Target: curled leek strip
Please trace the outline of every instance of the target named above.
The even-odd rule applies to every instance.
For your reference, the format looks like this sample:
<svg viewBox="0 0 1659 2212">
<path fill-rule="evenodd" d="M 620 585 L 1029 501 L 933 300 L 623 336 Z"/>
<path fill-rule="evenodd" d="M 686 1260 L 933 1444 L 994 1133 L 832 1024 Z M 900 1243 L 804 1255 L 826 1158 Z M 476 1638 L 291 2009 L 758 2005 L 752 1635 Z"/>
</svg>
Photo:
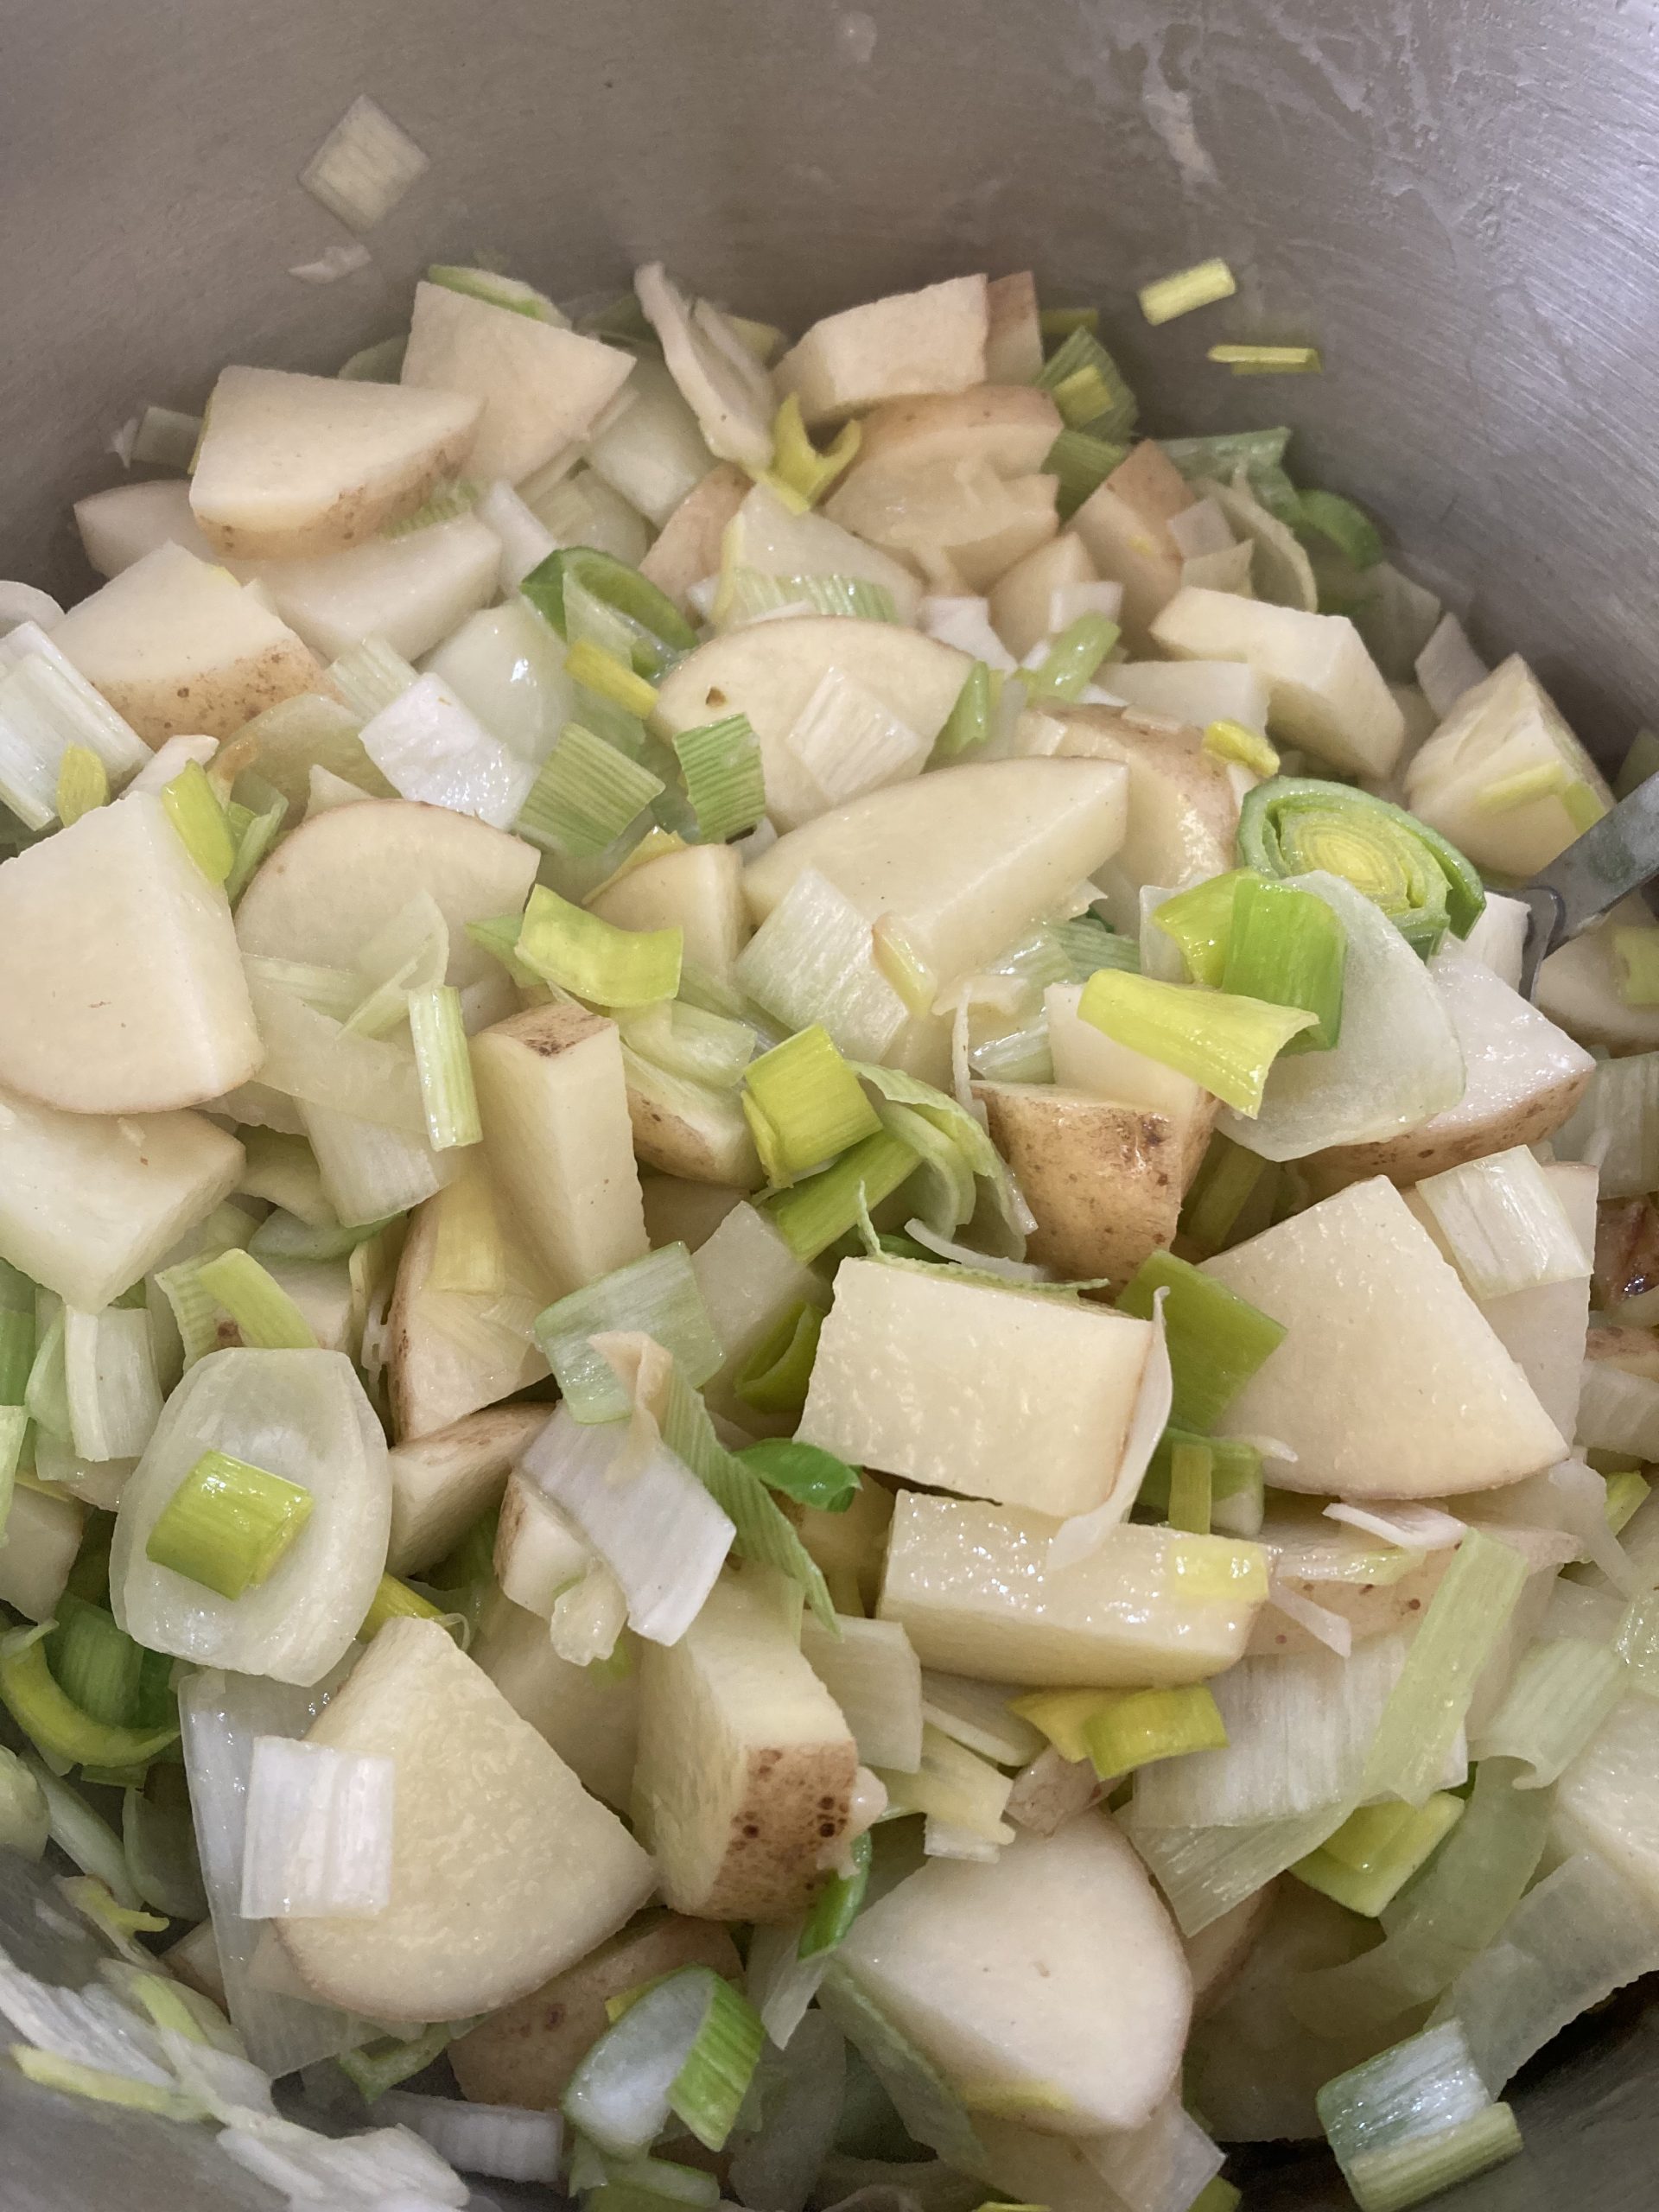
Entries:
<svg viewBox="0 0 1659 2212">
<path fill-rule="evenodd" d="M 1352 787 L 1313 779 L 1276 778 L 1255 786 L 1242 803 L 1238 836 L 1239 861 L 1268 876 L 1286 877 L 1319 871 L 1341 876 L 1377 906 L 1425 960 L 1436 950 L 1448 930 L 1464 938 L 1484 907 L 1484 891 L 1475 868 L 1444 837 L 1399 807 Z"/>
</svg>

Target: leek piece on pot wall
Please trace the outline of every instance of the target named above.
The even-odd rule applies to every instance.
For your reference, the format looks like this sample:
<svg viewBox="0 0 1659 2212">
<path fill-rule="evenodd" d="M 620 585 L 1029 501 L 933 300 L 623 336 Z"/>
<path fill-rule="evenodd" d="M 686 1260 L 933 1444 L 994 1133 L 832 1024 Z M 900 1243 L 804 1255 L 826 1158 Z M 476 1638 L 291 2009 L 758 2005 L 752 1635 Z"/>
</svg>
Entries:
<svg viewBox="0 0 1659 2212">
<path fill-rule="evenodd" d="M 1267 1471 L 1276 1486 L 1357 1497 L 1450 1495 L 1509 1483 L 1559 1460 L 1567 1446 L 1524 1378 L 1458 1278 L 1393 1186 L 1379 1179 L 1357 1185 L 1203 1264 L 1203 1271 L 1281 1323 L 1287 1337 L 1228 1408 L 1231 1432 L 1280 1439 L 1298 1455 L 1294 1465 L 1274 1460 Z"/>
<path fill-rule="evenodd" d="M 327 678 L 309 650 L 257 594 L 220 569 L 170 543 L 162 544 L 73 609 L 54 630 L 52 641 L 152 747 L 178 734 L 229 737 L 259 712 L 296 695 L 327 690 Z"/>
<path fill-rule="evenodd" d="M 846 1722 L 765 1596 L 730 1575 L 718 1582 L 702 1611 L 677 1643 L 650 1646 L 641 1654 L 641 1726 L 634 1804 L 656 1858 L 667 1903 L 702 1916 L 771 1923 L 791 1918 L 822 1884 L 819 1855 L 847 1831 L 859 1754 Z"/>
<path fill-rule="evenodd" d="M 346 1652 L 373 1597 L 382 1571 L 391 1508 L 385 1437 L 346 1356 L 320 1351 L 231 1350 L 199 1361 L 168 1401 L 149 1448 L 124 1490 L 111 1554 L 111 1600 L 119 1624 L 149 1649 L 303 1685 L 314 1682 Z M 225 1453 L 310 1493 L 314 1510 L 269 1578 L 237 1598 L 225 1597 L 147 1556 L 147 1547 L 181 1484 L 208 1452 Z"/>
<path fill-rule="evenodd" d="M 283 1945 L 306 1984 L 322 1999 L 390 2020 L 452 2019 L 491 2010 L 520 1995 L 610 1936 L 650 1893 L 652 1863 L 615 1817 L 587 1795 L 569 1769 L 435 1623 L 404 1619 L 390 1623 L 308 1733 L 307 1744 L 394 1762 L 396 1774 L 391 1904 L 374 1916 L 278 1921 Z"/>
<path fill-rule="evenodd" d="M 111 1119 L 60 1112 L 10 1094 L 0 1094 L 0 1255 L 73 1305 L 90 1312 L 103 1308 L 163 1259 L 188 1230 L 206 1218 L 238 1186 L 244 1152 L 234 1138 L 200 1115 L 185 1112 Z"/>
<path fill-rule="evenodd" d="M 1020 1837 L 994 1866 L 934 1861 L 861 1915 L 843 1942 L 823 2002 L 836 2014 L 836 1980 L 844 1974 L 939 2067 L 968 2107 L 1014 2118 L 1039 2131 L 1077 2137 L 1140 2125 L 1174 2082 L 1190 2014 L 1190 1983 L 1177 1935 L 1131 1847 L 1105 1815 L 1086 1813 L 1053 1838 Z"/>
<path fill-rule="evenodd" d="M 1131 1688 L 1185 1684 L 1217 1674 L 1242 1657 L 1256 1614 L 1268 1595 L 1266 1554 L 1256 1546 L 1122 1522 L 1084 1558 L 1062 1568 L 1047 1565 L 1055 1527 L 1047 1516 L 908 1491 L 896 1499 L 879 1613 L 903 1624 L 925 1666 L 1031 1687 Z"/>
<path fill-rule="evenodd" d="M 31 947 L 30 958 L 16 963 L 0 1017 L 0 1079 L 46 1103 L 80 1113 L 143 1114 L 190 1105 L 215 1097 L 252 1076 L 263 1058 L 225 895 L 201 874 L 159 798 L 137 793 L 100 809 L 0 866 L 0 930 L 8 943 Z"/>
<path fill-rule="evenodd" d="M 518 1014 L 479 1033 L 472 1043 L 472 1065 L 483 1123 L 485 1151 L 499 1194 L 560 1296 L 644 1255 L 646 1243 L 639 1183 L 629 1135 L 626 1077 L 616 1024 L 583 1007 L 556 1001 Z"/>
<path fill-rule="evenodd" d="M 867 1260 L 844 1262 L 837 1274 L 835 1300 L 823 1330 L 799 1435 L 857 1465 L 869 1465 L 928 1484 L 1066 1517 L 1100 1506 L 1115 1485 L 1150 1355 L 1151 1326 L 1071 1304 Z"/>
</svg>

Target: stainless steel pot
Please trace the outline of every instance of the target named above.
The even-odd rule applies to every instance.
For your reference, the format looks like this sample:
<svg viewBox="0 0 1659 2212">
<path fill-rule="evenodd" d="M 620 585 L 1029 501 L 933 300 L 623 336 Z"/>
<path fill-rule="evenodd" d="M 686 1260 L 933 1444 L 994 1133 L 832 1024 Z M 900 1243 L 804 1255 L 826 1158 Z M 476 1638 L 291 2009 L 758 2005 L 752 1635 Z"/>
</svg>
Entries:
<svg viewBox="0 0 1659 2212">
<path fill-rule="evenodd" d="M 67 501 L 119 477 L 108 439 L 145 402 L 195 406 L 226 359 L 320 369 L 398 327 L 413 275 L 427 260 L 493 257 L 564 296 L 614 284 L 647 255 L 738 308 L 790 321 L 957 270 L 1035 267 L 1051 302 L 1095 301 L 1155 429 L 1295 423 L 1300 474 L 1356 496 L 1385 521 L 1410 565 L 1446 594 L 1488 652 L 1524 647 L 1596 749 L 1612 759 L 1654 702 L 1659 657 L 1648 561 L 1659 425 L 1656 0 L 1194 0 L 1179 14 L 1146 0 L 10 0 L 0 54 L 1 570 L 73 594 L 89 582 L 74 547 Z M 1628 1998 L 1540 2063 L 1516 2094 L 1530 2155 L 1448 2199 L 1464 2212 L 1528 2212 L 1588 2197 L 1604 2212 L 1650 2208 L 1659 2188 L 1659 2024 Z M 44 2095 L 0 2069 L 0 2208 L 164 2212 L 277 2201 L 176 2130 Z M 325 289 L 285 274 L 345 236 L 296 182 L 301 164 L 358 92 L 372 92 L 432 156 L 427 175 L 372 239 L 373 266 Z M 1239 298 L 1188 323 L 1148 332 L 1133 306 L 1141 282 L 1218 252 L 1241 274 Z M 1325 378 L 1236 384 L 1203 359 L 1218 336 L 1319 340 Z M 1345 2205 L 1327 2163 L 1297 2152 L 1250 2182 L 1249 2212 Z"/>
</svg>

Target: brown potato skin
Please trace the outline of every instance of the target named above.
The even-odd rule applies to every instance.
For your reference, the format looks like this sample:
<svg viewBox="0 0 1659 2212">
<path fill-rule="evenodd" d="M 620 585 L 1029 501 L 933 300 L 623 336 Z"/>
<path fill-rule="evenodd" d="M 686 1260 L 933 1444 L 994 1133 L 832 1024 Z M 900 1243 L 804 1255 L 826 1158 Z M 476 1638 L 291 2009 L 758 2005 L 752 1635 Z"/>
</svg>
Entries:
<svg viewBox="0 0 1659 2212">
<path fill-rule="evenodd" d="M 1297 1162 L 1314 1199 L 1327 1198 L 1357 1182 L 1382 1174 L 1400 1187 L 1408 1187 L 1425 1178 L 1517 1146 L 1531 1146 L 1550 1136 L 1571 1117 L 1588 1086 L 1591 1071 L 1585 1070 L 1558 1080 L 1518 1107 L 1470 1125 L 1437 1128 L 1434 1120 L 1395 1137 L 1326 1149 Z"/>
<path fill-rule="evenodd" d="M 752 487 L 750 479 L 733 463 L 721 463 L 707 474 L 675 509 L 639 564 L 641 573 L 683 612 L 687 611 L 690 588 L 719 569 L 721 536 Z"/>
<path fill-rule="evenodd" d="M 626 1929 L 584 1960 L 493 2014 L 448 2046 L 448 2054 L 463 2096 L 476 2101 L 512 2105 L 531 2110 L 555 2110 L 578 2063 L 609 2024 L 605 2000 L 664 1974 L 693 1966 L 708 1966 L 730 1981 L 741 1979 L 741 1962 L 727 1928 L 718 1923 L 656 1910 Z"/>
</svg>

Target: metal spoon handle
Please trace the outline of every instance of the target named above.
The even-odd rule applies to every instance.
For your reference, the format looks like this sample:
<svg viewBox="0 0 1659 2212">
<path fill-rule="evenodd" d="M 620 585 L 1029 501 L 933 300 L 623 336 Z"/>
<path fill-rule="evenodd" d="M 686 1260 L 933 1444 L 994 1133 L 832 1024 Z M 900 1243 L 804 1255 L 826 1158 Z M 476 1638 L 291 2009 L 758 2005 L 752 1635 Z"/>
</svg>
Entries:
<svg viewBox="0 0 1659 2212">
<path fill-rule="evenodd" d="M 1548 954 L 1581 932 L 1659 872 L 1659 775 L 1645 780 L 1516 893 L 1532 910 L 1523 960 L 1522 989 L 1531 996 L 1538 970 Z"/>
</svg>

